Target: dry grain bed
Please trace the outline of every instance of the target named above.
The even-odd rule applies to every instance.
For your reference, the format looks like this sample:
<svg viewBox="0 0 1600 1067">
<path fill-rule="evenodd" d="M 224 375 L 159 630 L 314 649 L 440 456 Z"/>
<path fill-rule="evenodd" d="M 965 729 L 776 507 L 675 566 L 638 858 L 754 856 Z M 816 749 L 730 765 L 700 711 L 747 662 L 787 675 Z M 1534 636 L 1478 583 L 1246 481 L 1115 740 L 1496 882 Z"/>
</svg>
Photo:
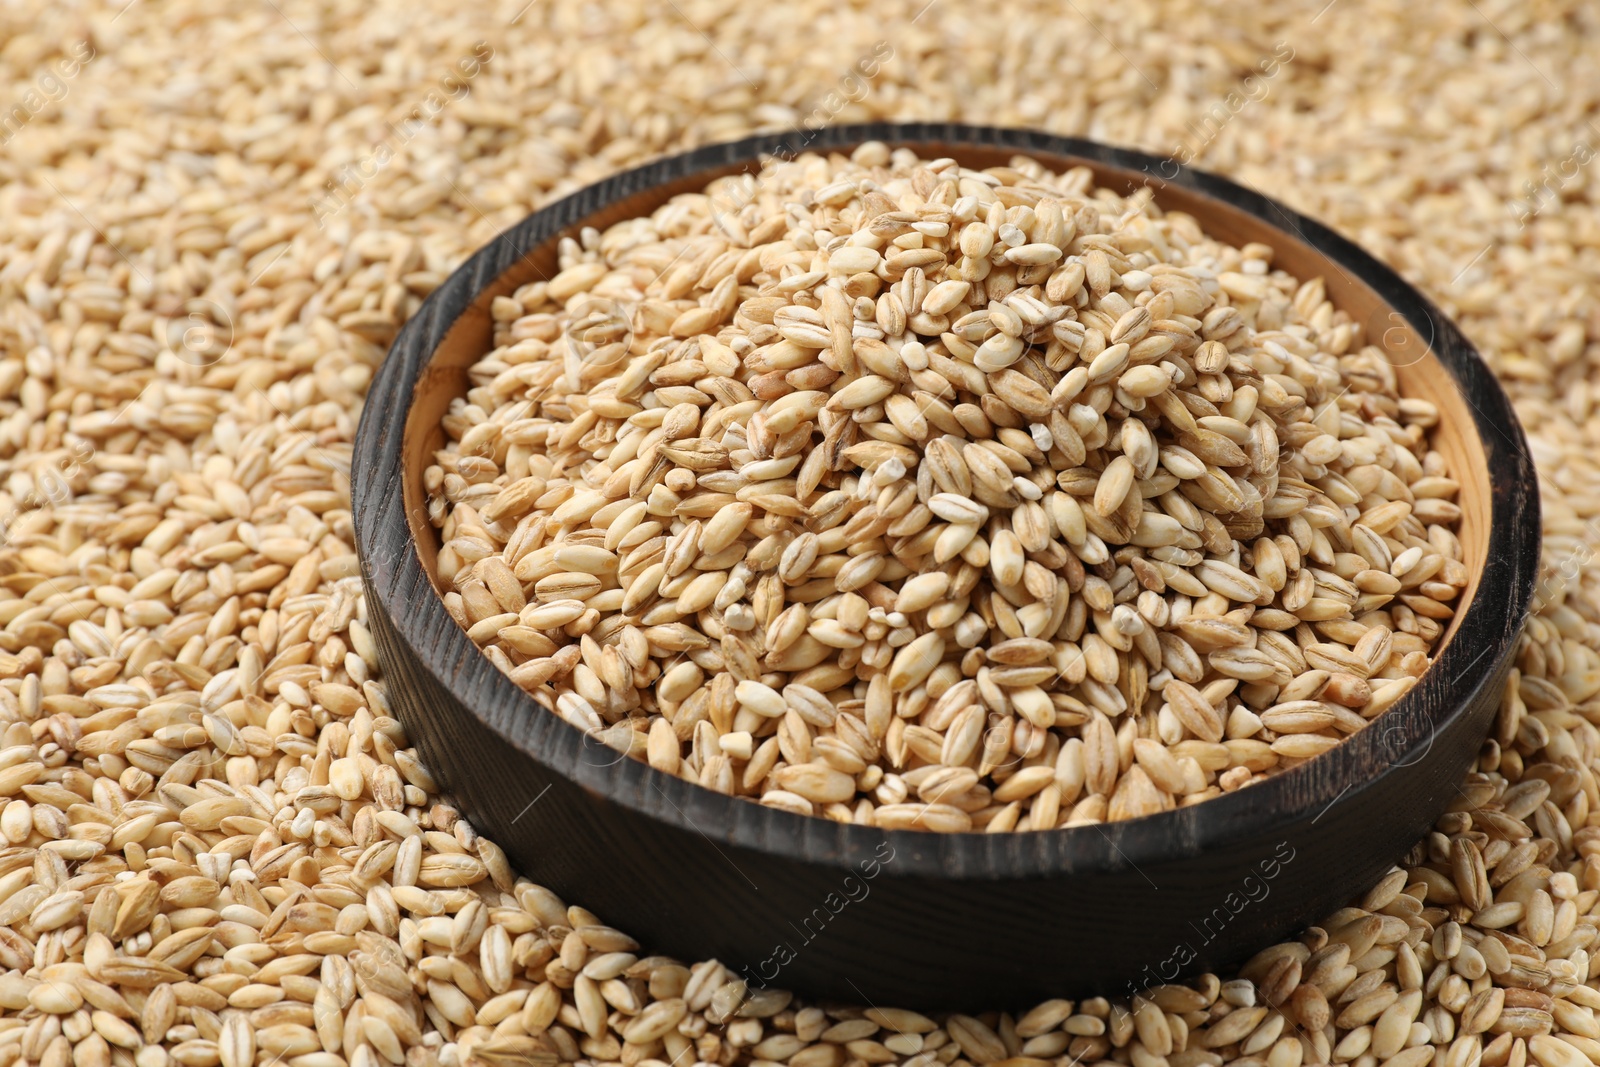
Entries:
<svg viewBox="0 0 1600 1067">
<path fill-rule="evenodd" d="M 1046 12 L 983 0 L 812 4 L 789 13 L 723 3 L 269 3 L 236 5 L 225 21 L 199 2 L 15 3 L 0 10 L 0 520 L 0 836 L 0 1064 L 349 1067 L 525 1063 L 1049 1064 L 1571 1067 L 1600 1062 L 1600 992 L 1588 962 L 1600 917 L 1599 568 L 1591 567 L 1600 517 L 1595 387 L 1600 229 L 1591 202 L 1599 15 L 1592 5 L 1455 1 L 1410 13 L 1357 0 L 1252 8 L 1148 0 Z M 349 447 L 367 381 L 398 325 L 465 254 L 548 198 L 664 150 L 802 121 L 941 117 L 1031 125 L 1145 147 L 1225 171 L 1332 222 L 1414 279 L 1462 323 L 1512 391 L 1541 467 L 1548 574 L 1493 736 L 1450 812 L 1378 888 L 1242 969 L 1141 996 L 928 1018 L 884 1007 L 815 1006 L 744 988 L 716 963 L 664 961 L 581 907 L 522 880 L 440 797 L 389 714 L 364 623 L 348 515 Z"/>
</svg>

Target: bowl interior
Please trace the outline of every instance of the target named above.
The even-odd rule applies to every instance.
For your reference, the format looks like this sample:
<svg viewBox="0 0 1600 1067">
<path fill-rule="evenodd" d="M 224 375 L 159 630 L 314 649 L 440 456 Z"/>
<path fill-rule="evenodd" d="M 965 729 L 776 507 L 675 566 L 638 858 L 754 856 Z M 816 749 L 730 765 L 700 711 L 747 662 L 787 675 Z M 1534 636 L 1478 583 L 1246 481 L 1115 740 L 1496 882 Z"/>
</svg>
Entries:
<svg viewBox="0 0 1600 1067">
<path fill-rule="evenodd" d="M 925 158 L 950 156 L 972 170 L 1005 165 L 1022 153 L 1057 173 L 1081 165 L 1092 170 L 1097 185 L 1125 194 L 1140 186 L 1151 186 L 1159 207 L 1192 215 L 1210 236 L 1239 248 L 1254 241 L 1274 248 L 1274 264 L 1303 281 L 1322 276 L 1332 305 L 1366 326 L 1366 343 L 1379 345 L 1394 367 L 1402 395 L 1428 399 L 1439 407 L 1440 419 L 1430 438 L 1461 487 L 1457 500 L 1463 512 L 1457 531 L 1469 577 L 1450 624 L 1431 654 L 1436 661 L 1454 636 L 1479 587 L 1488 552 L 1492 498 L 1488 459 L 1465 395 L 1430 348 L 1434 338 L 1423 336 L 1382 294 L 1312 245 L 1289 216 L 1282 217 L 1285 229 L 1199 190 L 1163 181 L 1149 173 L 1069 155 L 978 145 L 921 140 L 908 144 Z M 467 369 L 492 348 L 492 301 L 530 283 L 556 274 L 557 235 L 533 247 L 481 292 L 448 330 L 419 377 L 403 434 L 402 476 L 405 514 L 425 572 L 441 597 L 446 590 L 435 572 L 440 537 L 428 522 L 422 479 L 433 453 L 445 444 L 441 423 L 451 401 L 468 391 Z M 618 198 L 562 231 L 574 236 L 582 226 L 605 227 L 652 212 L 676 195 L 699 191 L 718 177 L 759 168 L 757 160 L 709 168 Z"/>
</svg>

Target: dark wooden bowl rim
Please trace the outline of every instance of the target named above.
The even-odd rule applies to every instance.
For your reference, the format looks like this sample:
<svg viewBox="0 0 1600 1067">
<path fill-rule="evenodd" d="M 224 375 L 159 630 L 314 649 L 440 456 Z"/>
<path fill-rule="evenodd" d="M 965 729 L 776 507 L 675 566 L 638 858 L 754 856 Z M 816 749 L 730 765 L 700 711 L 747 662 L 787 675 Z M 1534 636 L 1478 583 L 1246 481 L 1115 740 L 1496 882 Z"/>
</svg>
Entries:
<svg viewBox="0 0 1600 1067">
<path fill-rule="evenodd" d="M 379 376 L 366 410 L 393 410 L 402 418 L 362 419 L 356 445 L 355 522 L 363 568 L 397 629 L 430 672 L 488 727 L 533 760 L 613 805 L 703 836 L 720 847 L 755 850 L 806 863 L 848 867 L 870 859 L 886 837 L 896 852 L 888 875 L 969 880 L 1038 879 L 1137 868 L 1142 862 L 1199 855 L 1222 842 L 1270 834 L 1275 826 L 1318 816 L 1339 800 L 1353 801 L 1382 775 L 1400 774 L 1492 679 L 1490 652 L 1515 636 L 1530 602 L 1540 540 L 1536 480 L 1528 448 L 1510 403 L 1482 359 L 1451 321 L 1393 271 L 1332 230 L 1230 180 L 1140 152 L 1026 130 L 929 123 L 829 127 L 762 135 L 669 156 L 621 173 L 537 211 L 475 254 L 432 294 L 398 336 L 389 359 L 406 361 Z M 868 140 L 938 150 L 963 146 L 1041 156 L 1053 168 L 1073 159 L 1127 172 L 1129 182 L 1178 187 L 1223 202 L 1293 234 L 1371 288 L 1418 336 L 1425 336 L 1473 410 L 1475 427 L 1489 461 L 1492 497 L 1487 564 L 1465 611 L 1459 611 L 1438 657 L 1413 690 L 1370 727 L 1317 758 L 1247 788 L 1197 805 L 1128 821 L 1038 832 L 948 834 L 883 830 L 794 815 L 698 787 L 635 760 L 600 758 L 598 745 L 516 686 L 484 657 L 447 613 L 416 551 L 404 503 L 401 439 L 413 389 L 436 384 L 425 368 L 438 344 L 484 289 L 535 246 L 573 232 L 599 208 L 662 184 L 780 154 L 845 149 Z"/>
</svg>

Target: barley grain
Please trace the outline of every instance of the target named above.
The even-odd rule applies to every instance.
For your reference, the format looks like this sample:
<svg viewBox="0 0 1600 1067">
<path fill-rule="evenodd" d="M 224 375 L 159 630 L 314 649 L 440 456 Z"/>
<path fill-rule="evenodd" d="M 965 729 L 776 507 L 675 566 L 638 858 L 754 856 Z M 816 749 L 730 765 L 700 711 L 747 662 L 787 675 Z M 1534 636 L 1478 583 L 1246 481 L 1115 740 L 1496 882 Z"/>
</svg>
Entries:
<svg viewBox="0 0 1600 1067">
<path fill-rule="evenodd" d="M 1348 1038 L 1330 1019 L 1386 983 L 1424 996 L 1401 1050 L 1381 1013 L 1352 1063 L 1567 1067 L 1600 1060 L 1590 963 L 1599 883 L 1592 834 L 1596 620 L 1589 523 L 1600 510 L 1593 437 L 1592 240 L 1586 183 L 1559 170 L 1591 97 L 1584 12 L 1558 5 L 1533 17 L 1450 8 L 1418 14 L 1344 0 L 1318 17 L 1263 9 L 1235 28 L 1232 15 L 1143 2 L 1099 26 L 1152 82 L 1146 83 L 1072 20 L 976 5 L 823 6 L 776 50 L 760 5 L 687 10 L 718 48 L 680 18 L 620 5 L 541 4 L 518 21 L 465 6 L 374 12 L 292 5 L 224 19 L 185 3 L 147 0 L 127 10 L 26 5 L 10 13 L 0 79 L 19 101 L 63 43 L 92 34 L 97 53 L 60 100 L 8 135 L 0 170 L 0 439 L 3 449 L 0 638 L 0 896 L 21 900 L 0 937 L 0 1057 L 32 1063 L 214 1067 L 239 1032 L 255 1037 L 252 1062 L 317 1067 L 579 1062 L 905 1064 L 1069 1059 L 1157 1066 L 1165 1040 L 1149 1006 L 1051 1002 L 1015 1019 L 977 1003 L 963 1020 L 767 999 L 736 1015 L 744 987 L 716 962 L 678 968 L 642 956 L 603 1000 L 604 1036 L 587 1036 L 558 949 L 584 914 L 511 872 L 443 800 L 388 715 L 351 549 L 346 478 L 359 398 L 396 327 L 468 252 L 541 201 L 654 153 L 791 121 L 888 34 L 896 53 L 835 118 L 927 116 L 1054 126 L 1170 152 L 1205 125 L 1270 39 L 1297 52 L 1201 158 L 1327 219 L 1418 280 L 1466 326 L 1515 397 L 1541 469 L 1549 586 L 1464 799 L 1360 908 L 1327 921 L 1243 967 L 1244 985 L 1208 976 L 1151 991 L 1174 1045 L 1167 1066 L 1331 1063 Z M 1161 445 L 1149 479 L 1205 484 L 1148 496 L 1179 524 L 1136 526 L 1137 581 L 1172 576 L 1158 607 L 1093 570 L 1116 555 L 1086 476 L 1041 492 L 1037 512 L 1085 567 L 1065 591 L 1085 603 L 1081 635 L 1047 661 L 1078 685 L 1102 650 L 1142 639 L 1121 608 L 1138 612 L 1163 667 L 1198 696 L 1168 706 L 1189 736 L 1165 747 L 1221 779 L 1231 771 L 1231 695 L 1207 688 L 1206 659 L 1241 636 L 1223 618 L 1181 625 L 1211 592 L 1182 546 L 1210 496 L 1238 491 L 1206 466 L 1259 445 L 1230 437 L 1247 404 L 1281 400 L 1286 374 L 1221 395 L 1243 313 L 1089 229 L 1083 249 L 1043 267 L 1041 305 L 1107 302 L 1048 331 L 1082 363 L 1061 376 L 1045 418 L 1006 424 L 918 382 L 854 424 L 880 443 L 921 442 L 933 485 L 971 500 L 977 478 L 997 499 L 931 586 L 879 600 L 873 582 L 803 624 L 882 629 L 886 671 L 903 625 L 943 604 L 1003 696 L 1007 670 L 1030 668 L 1027 616 L 972 611 L 968 552 L 1015 572 L 1000 522 L 1031 552 L 1032 501 L 1006 460 L 1059 451 L 1087 465 L 1100 401 L 1083 370 L 1114 343 L 1128 345 L 1127 396 L 1159 387 L 1150 339 L 1185 332 L 1126 316 L 1160 298 L 1201 325 L 1190 361 L 1211 411 L 1170 406 L 1173 384 L 1143 398 L 1195 440 Z M 1439 416 L 1424 399 L 1404 398 L 1384 416 L 1409 430 L 1392 451 L 1330 425 L 1287 446 L 1320 459 L 1336 438 L 1360 494 L 1409 478 L 1410 514 L 1383 533 L 1356 521 L 1331 557 L 1288 538 L 1242 537 L 1225 559 L 1298 607 L 1257 607 L 1250 621 L 1302 645 L 1293 620 L 1387 596 L 1404 678 L 1352 661 L 1295 669 L 1276 698 L 1378 714 L 1400 697 L 1437 632 L 1428 602 L 1456 582 L 1447 538 L 1396 538 L 1410 523 L 1453 523 L 1448 471 L 1390 467 Z M 995 335 L 1022 337 L 1040 325 L 1033 302 L 988 286 L 991 253 L 1075 241 L 1088 213 L 988 222 L 1000 181 L 963 176 L 950 215 L 873 245 L 879 271 L 941 243 L 968 256 L 946 282 L 928 258 L 920 301 L 885 301 L 881 321 L 910 328 L 996 302 Z M 895 287 L 853 276 L 841 294 L 806 263 L 772 295 L 741 303 L 757 327 L 820 283 L 828 348 L 847 373 L 968 375 L 969 363 L 909 342 L 885 359 L 877 299 Z M 721 206 L 727 250 L 694 250 L 692 268 L 644 258 L 626 278 L 568 278 L 574 293 L 632 302 L 668 270 L 646 311 L 667 330 L 691 310 L 683 297 L 780 233 L 750 227 L 740 199 Z M 1104 813 L 1107 795 L 1087 794 L 1081 737 L 1004 765 L 1036 742 L 1015 715 L 1006 731 L 981 729 L 973 768 L 1024 791 L 1051 766 L 1062 812 Z M 888 750 L 899 695 L 882 686 L 838 703 L 810 682 L 777 687 L 821 764 L 861 732 Z M 370 114 L 406 113 L 424 94 L 415 72 L 447 69 L 489 38 L 495 57 L 389 165 L 372 172 Z M 522 466 L 549 435 L 528 418 L 494 456 L 455 471 L 486 526 L 535 488 Z M 471 620 L 599 594 L 613 572 L 595 555 L 522 605 L 492 565 L 458 607 Z M 662 558 L 676 516 L 639 509 L 595 540 L 631 579 Z M 768 640 L 778 588 L 753 596 L 783 550 L 729 582 L 710 601 L 732 632 Z M 892 500 L 817 556 L 830 585 L 854 543 L 916 537 L 945 519 Z M 533 286 L 495 308 L 522 347 L 502 375 L 561 338 Z M 1349 358 L 1389 324 L 1333 323 L 1315 281 L 1285 296 Z M 615 669 L 530 629 L 517 652 L 553 678 Z M 701 521 L 700 556 L 728 550 L 765 507 L 735 498 Z M 1227 294 L 1271 294 L 1271 261 L 1246 249 L 1217 269 Z M 419 877 L 426 859 L 476 856 L 483 871 L 470 885 L 432 887 Z M 1277 997 L 1290 1021 L 1269 1044 L 1271 1015 L 1232 1045 L 1218 1025 Z M 448 552 L 458 572 L 492 556 L 493 538 L 467 528 Z M 234 336 L 215 364 L 183 345 L 227 316 Z M 922 684 L 972 701 L 980 680 L 938 665 Z M 676 620 L 647 627 L 651 649 L 705 648 Z M 761 408 L 730 392 L 727 419 L 687 434 L 716 437 Z M 982 427 L 998 466 L 943 445 Z M 725 379 L 748 354 L 706 345 L 698 358 Z M 1458 839 L 1476 849 L 1468 890 L 1464 904 L 1452 861 Z M 1522 916 L 1494 930 L 1474 924 L 1479 912 L 1512 903 Z M 676 1009 L 685 1013 L 655 1044 L 626 1040 Z M 837 213 L 862 191 L 839 181 L 815 203 Z M 515 469 L 523 487 L 495 508 L 494 476 Z M 756 424 L 765 464 L 793 445 Z M 695 387 L 643 368 L 643 392 Z M 1042 55 L 1060 76 L 1016 89 Z M 576 341 L 612 344 L 603 313 Z M 1320 620 L 1313 643 L 1358 648 Z M 769 484 L 817 474 L 756 467 Z M 1508 202 L 1528 219 L 1504 242 Z M 721 55 L 763 75 L 735 81 Z M 148 94 L 181 84 L 184 107 Z M 601 395 L 595 413 L 633 418 Z M 695 493 L 737 495 L 729 479 Z M 45 494 L 58 470 L 71 496 Z M 591 952 L 640 952 L 610 939 Z"/>
<path fill-rule="evenodd" d="M 625 354 L 582 373 L 583 394 L 551 390 L 570 348 L 528 352 L 514 324 L 534 318 L 562 331 L 584 321 L 583 287 L 643 263 L 724 254 L 722 244 L 665 236 L 668 226 L 711 210 L 719 187 L 601 234 L 595 247 L 563 246 L 563 272 L 531 302 L 507 299 L 476 390 L 445 419 L 446 441 L 427 477 L 469 634 L 504 670 L 571 720 L 686 779 L 795 811 L 870 822 L 909 819 L 872 786 L 846 783 L 867 768 L 916 773 L 919 799 L 980 811 L 982 828 L 1051 828 L 1069 819 L 1121 818 L 1205 799 L 1327 750 L 1400 697 L 1441 628 L 1397 644 L 1407 619 L 1445 617 L 1465 572 L 1445 515 L 1401 529 L 1416 499 L 1444 502 L 1458 487 L 1426 444 L 1426 425 L 1395 422 L 1402 407 L 1372 348 L 1350 351 L 1342 314 L 1288 275 L 1217 270 L 1244 254 L 1213 243 L 1118 261 L 1086 242 L 1117 239 L 1134 218 L 1169 242 L 1179 231 L 1144 200 L 1117 201 L 1114 226 L 1089 191 L 1035 167 L 989 173 L 984 185 L 1032 204 L 966 221 L 957 238 L 964 256 L 1001 248 L 993 283 L 977 288 L 939 255 L 913 265 L 902 250 L 881 255 L 865 189 L 881 189 L 932 254 L 948 236 L 961 176 L 868 146 L 851 161 L 810 157 L 767 165 L 741 225 L 769 236 L 745 274 L 659 279 L 621 309 L 633 327 Z M 1045 782 L 1053 750 L 1093 729 L 1082 704 L 1140 732 L 1137 775 L 1101 759 L 1088 784 L 1106 806 L 1064 810 Z M 665 624 L 696 645 L 720 644 L 738 710 L 703 739 L 659 724 L 714 697 L 712 682 L 682 646 L 645 637 Z M 1310 519 L 1327 539 L 1356 542 L 1399 581 L 1356 585 L 1322 566 Z M 876 271 L 887 285 L 868 303 L 875 332 L 836 349 L 832 324 L 847 325 L 846 279 Z M 1084 304 L 1021 277 L 1064 257 L 1097 294 Z M 857 753 L 834 709 L 864 698 L 879 677 L 887 682 Z M 715 288 L 735 313 L 690 330 L 686 312 L 652 311 L 660 300 L 710 299 Z M 1163 748 L 1224 737 L 1236 743 L 1223 767 L 1181 762 Z M 808 727 L 780 726 L 796 688 L 758 678 L 807 679 Z M 983 716 L 959 714 L 955 694 L 994 710 L 986 735 L 1014 740 L 980 750 Z M 795 210 L 821 184 L 829 189 L 821 215 L 802 220 Z M 1295 390 L 1264 404 L 1257 381 L 1282 379 Z M 935 703 L 921 695 L 939 672 L 952 672 Z M 1241 307 L 1202 295 L 1212 277 Z M 499 372 L 513 361 L 535 373 L 512 382 Z M 972 820 L 950 816 L 910 824 L 966 827 Z M 633 645 L 644 654 L 622 673 L 620 651 Z M 1398 475 L 1372 464 L 1387 449 Z M 904 745 L 884 731 L 905 719 Z M 649 742 L 621 724 L 639 719 Z"/>
</svg>

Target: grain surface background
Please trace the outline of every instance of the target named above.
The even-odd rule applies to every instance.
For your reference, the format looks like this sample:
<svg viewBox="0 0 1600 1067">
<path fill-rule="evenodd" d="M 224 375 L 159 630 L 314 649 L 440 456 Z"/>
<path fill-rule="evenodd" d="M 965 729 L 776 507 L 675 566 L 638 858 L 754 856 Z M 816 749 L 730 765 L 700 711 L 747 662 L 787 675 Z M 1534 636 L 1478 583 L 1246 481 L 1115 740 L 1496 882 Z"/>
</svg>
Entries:
<svg viewBox="0 0 1600 1067">
<path fill-rule="evenodd" d="M 1600 1060 L 1600 989 L 1588 962 L 1600 918 L 1600 753 L 1599 472 L 1594 416 L 1600 228 L 1592 204 L 1600 14 L 1592 5 L 1458 0 L 1418 8 L 1353 0 L 1272 5 L 1161 3 L 1011 5 L 982 0 L 768 5 L 703 2 L 308 3 L 121 0 L 111 4 L 15 2 L 0 11 L 0 817 L 0 1064 L 352 1067 L 385 1063 L 785 1063 L 798 1067 L 1119 1061 L 1140 1067 L 1351 1062 L 1359 1067 L 1577 1067 Z M 1031 125 L 1167 153 L 1228 174 L 1340 228 L 1418 284 L 1465 328 L 1507 384 L 1532 439 L 1544 494 L 1547 578 L 1494 737 L 1456 806 L 1382 886 L 1244 970 L 1137 998 L 1048 1003 L 1017 1017 L 980 1002 L 948 1019 L 751 995 L 717 964 L 655 958 L 625 935 L 626 916 L 595 916 L 524 881 L 439 798 L 387 710 L 364 624 L 347 508 L 350 445 L 367 381 L 399 324 L 466 254 L 549 198 L 664 151 L 764 129 L 879 118 Z"/>
</svg>

